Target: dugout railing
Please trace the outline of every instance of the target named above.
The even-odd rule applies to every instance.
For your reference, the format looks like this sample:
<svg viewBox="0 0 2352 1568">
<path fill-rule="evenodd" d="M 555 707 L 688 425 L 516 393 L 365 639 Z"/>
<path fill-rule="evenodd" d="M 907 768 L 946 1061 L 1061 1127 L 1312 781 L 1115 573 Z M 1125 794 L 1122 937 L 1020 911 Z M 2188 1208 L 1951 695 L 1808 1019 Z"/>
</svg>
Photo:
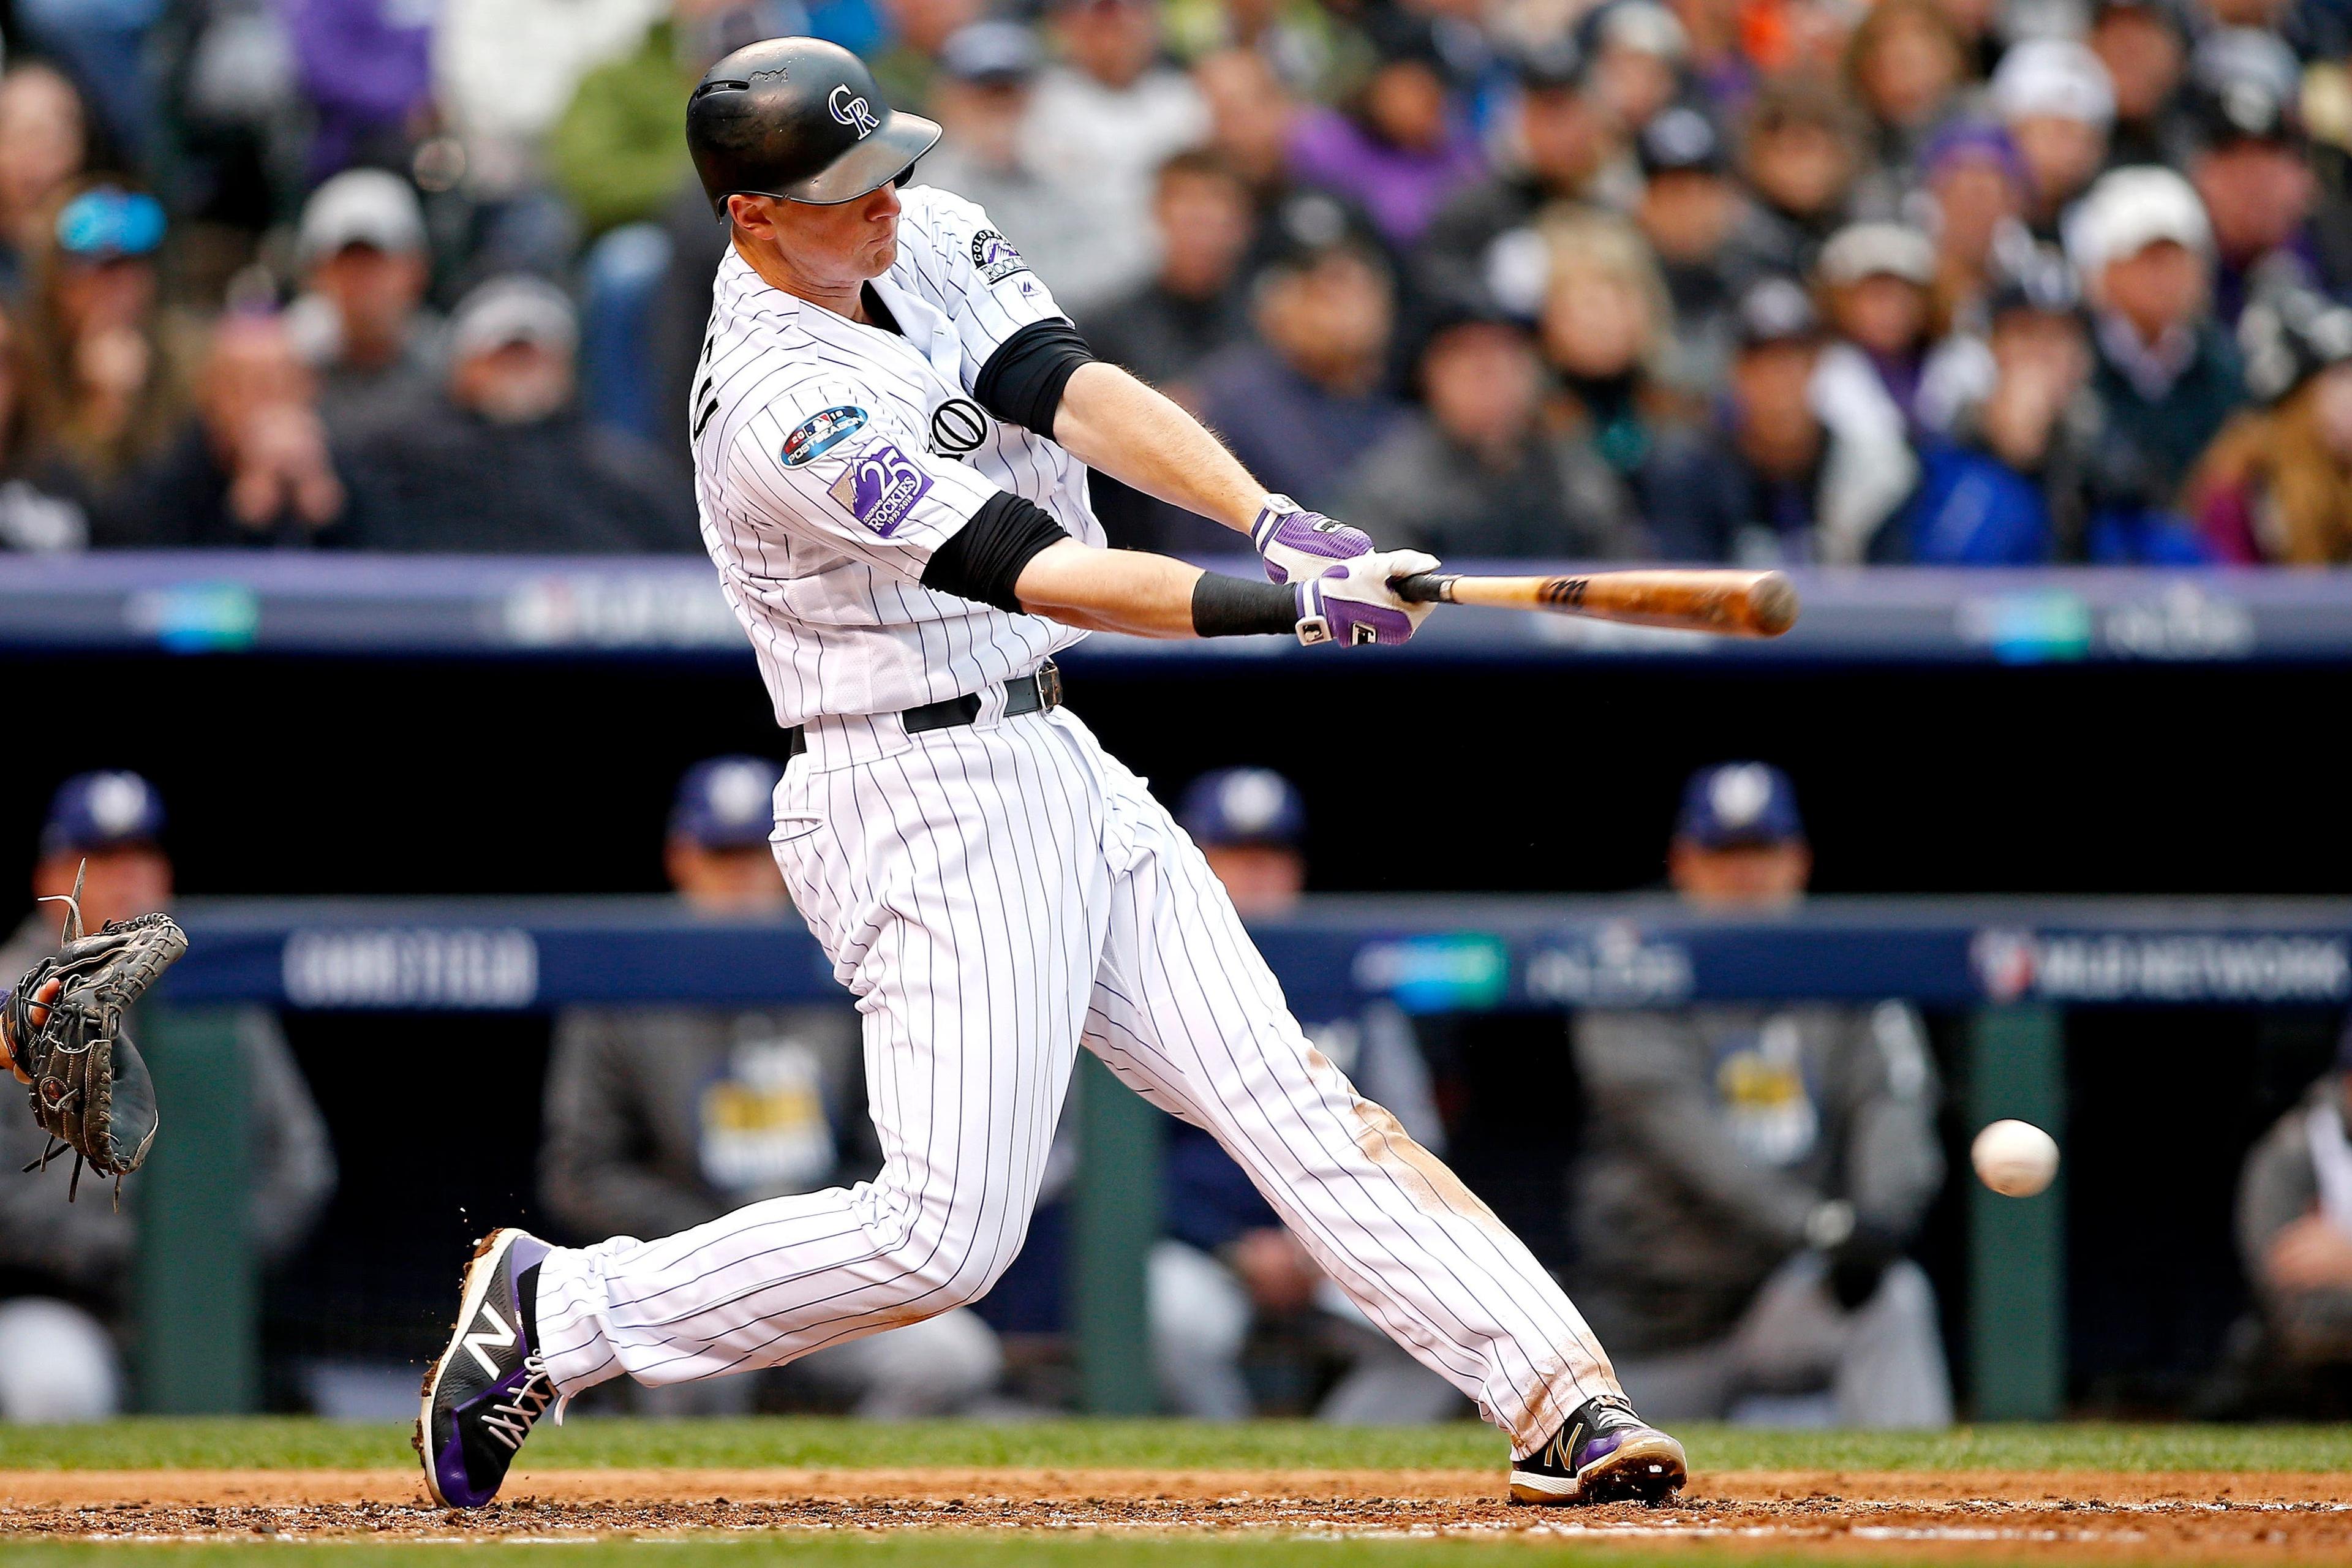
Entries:
<svg viewBox="0 0 2352 1568">
<path fill-rule="evenodd" d="M 1902 998 L 1969 1015 L 1958 1085 L 1968 1125 L 2015 1115 L 2065 1135 L 2065 1015 L 2094 1006 L 2339 1006 L 2352 1000 L 2352 900 L 1928 900 L 1820 898 L 1772 918 L 1709 918 L 1659 897 L 1552 899 L 1318 899 L 1296 918 L 1253 923 L 1260 945 L 1301 1013 L 1328 1016 L 1378 997 L 1424 1015 L 1733 1000 Z M 233 1009 L 257 1005 L 313 1012 L 509 1013 L 625 1003 L 779 1004 L 843 998 L 824 959 L 798 922 L 741 923 L 699 920 L 666 899 L 576 899 L 555 900 L 193 900 L 181 911 L 193 941 L 146 1017 L 166 1130 L 132 1194 L 145 1218 L 136 1281 L 141 1405 L 158 1412 L 252 1409 L 259 1388 L 257 1271 L 241 1238 L 245 1129 Z M 1083 1404 L 1101 1414 L 1148 1411 L 1154 1398 L 1144 1344 L 1144 1259 L 1157 1229 L 1159 1115 L 1086 1057 L 1077 1084 L 1082 1176 L 1075 1198 L 1071 1304 Z M 2046 1419 L 2059 1415 L 2066 1390 L 2064 1176 L 2049 1193 L 2011 1201 L 1967 1182 L 1968 1407 L 1978 1419 Z"/>
</svg>

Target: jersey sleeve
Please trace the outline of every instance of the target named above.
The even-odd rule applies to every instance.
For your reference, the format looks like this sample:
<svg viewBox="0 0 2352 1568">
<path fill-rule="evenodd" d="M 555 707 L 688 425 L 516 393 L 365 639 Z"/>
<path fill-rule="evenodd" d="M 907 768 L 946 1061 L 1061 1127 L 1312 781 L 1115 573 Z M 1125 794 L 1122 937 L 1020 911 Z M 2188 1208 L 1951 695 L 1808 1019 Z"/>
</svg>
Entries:
<svg viewBox="0 0 2352 1568">
<path fill-rule="evenodd" d="M 923 437 L 868 389 L 848 380 L 815 384 L 761 407 L 736 429 L 725 458 L 732 488 L 760 525 L 778 529 L 798 540 L 848 555 L 909 584 L 919 582 L 933 552 L 965 524 L 998 489 L 971 469 L 927 451 Z"/>
<path fill-rule="evenodd" d="M 919 247 L 912 258 L 915 284 L 931 304 L 948 315 L 957 330 L 962 350 L 961 381 L 968 395 L 994 351 L 1024 328 L 1042 321 L 1067 320 L 1046 286 L 976 203 L 935 188 L 911 190 L 901 223 L 902 243 L 910 229 Z"/>
</svg>

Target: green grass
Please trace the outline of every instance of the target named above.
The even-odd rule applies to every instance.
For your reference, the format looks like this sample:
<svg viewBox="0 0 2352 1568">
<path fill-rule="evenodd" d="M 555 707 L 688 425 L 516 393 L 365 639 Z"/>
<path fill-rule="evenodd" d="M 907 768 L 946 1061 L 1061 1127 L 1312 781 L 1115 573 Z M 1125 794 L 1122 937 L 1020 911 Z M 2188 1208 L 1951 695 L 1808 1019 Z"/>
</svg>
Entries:
<svg viewBox="0 0 2352 1568">
<path fill-rule="evenodd" d="M 584 1418 L 534 1433 L 527 1458 L 535 1469 L 629 1467 L 858 1468 L 1033 1466 L 1204 1470 L 1255 1468 L 1498 1468 L 1506 1455 L 1499 1436 L 1470 1422 L 1427 1428 L 1350 1430 L 1286 1421 L 1224 1426 L 1178 1422 L 1071 1420 L 1005 1425 L 936 1422 L 899 1425 L 814 1418 L 647 1422 Z M 2352 1471 L 2352 1426 L 2297 1427 L 2086 1425 L 1976 1426 L 1940 1434 L 1779 1433 L 1711 1426 L 1681 1428 L 1696 1468 L 1705 1471 L 1766 1469 L 2044 1469 Z M 404 1468 L 413 1463 L 404 1426 L 284 1419 L 138 1418 L 80 1427 L 0 1427 L 0 1468 Z"/>
</svg>

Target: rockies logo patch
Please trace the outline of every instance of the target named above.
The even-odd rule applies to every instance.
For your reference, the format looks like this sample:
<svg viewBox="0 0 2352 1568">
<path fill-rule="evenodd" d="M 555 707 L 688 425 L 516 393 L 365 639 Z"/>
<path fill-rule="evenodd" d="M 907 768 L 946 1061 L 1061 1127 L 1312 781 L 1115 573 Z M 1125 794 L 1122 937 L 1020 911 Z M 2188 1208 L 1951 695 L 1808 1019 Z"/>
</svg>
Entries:
<svg viewBox="0 0 2352 1568">
<path fill-rule="evenodd" d="M 933 451 L 944 457 L 961 458 L 988 440 L 988 422 L 982 408 L 968 399 L 950 397 L 940 404 L 932 414 L 929 424 L 930 439 Z"/>
<path fill-rule="evenodd" d="M 985 229 L 976 234 L 970 247 L 973 263 L 986 281 L 992 284 L 1026 268 L 1027 265 L 1016 248 L 999 231 Z"/>
</svg>

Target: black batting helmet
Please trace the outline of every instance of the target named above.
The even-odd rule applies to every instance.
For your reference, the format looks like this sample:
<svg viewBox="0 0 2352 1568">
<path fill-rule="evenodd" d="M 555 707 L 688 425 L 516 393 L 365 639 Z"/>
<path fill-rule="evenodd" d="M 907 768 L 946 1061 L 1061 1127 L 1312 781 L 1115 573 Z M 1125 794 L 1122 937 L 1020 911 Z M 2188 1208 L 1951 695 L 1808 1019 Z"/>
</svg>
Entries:
<svg viewBox="0 0 2352 1568">
<path fill-rule="evenodd" d="M 903 174 L 940 138 L 941 127 L 928 120 L 889 109 L 865 63 L 837 45 L 809 37 L 781 37 L 749 45 L 723 58 L 707 72 L 691 95 L 687 114 L 687 142 L 706 193 L 721 216 L 731 194 L 758 195 L 816 205 L 836 205 L 861 197 Z"/>
</svg>

